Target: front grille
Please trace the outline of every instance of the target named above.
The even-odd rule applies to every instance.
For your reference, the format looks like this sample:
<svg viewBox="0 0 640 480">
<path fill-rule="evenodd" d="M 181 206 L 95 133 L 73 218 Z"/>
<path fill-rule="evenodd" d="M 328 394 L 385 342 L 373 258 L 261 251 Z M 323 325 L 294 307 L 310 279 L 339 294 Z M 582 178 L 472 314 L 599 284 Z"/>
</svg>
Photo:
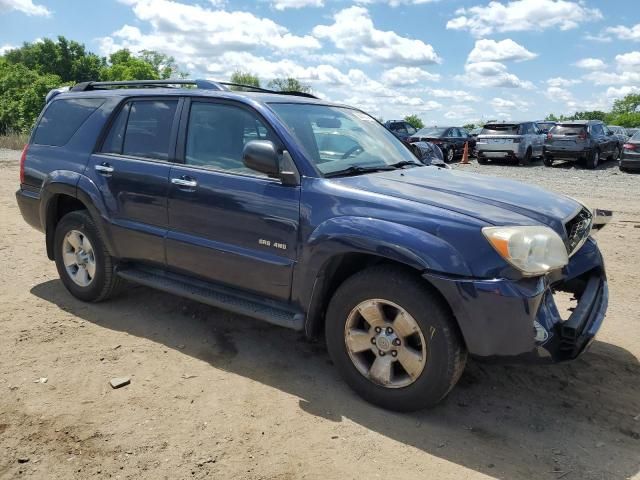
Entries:
<svg viewBox="0 0 640 480">
<path fill-rule="evenodd" d="M 592 213 L 584 207 L 580 212 L 566 223 L 565 227 L 567 234 L 567 249 L 570 255 L 572 254 L 581 247 L 588 237 L 591 231 L 593 219 Z"/>
</svg>

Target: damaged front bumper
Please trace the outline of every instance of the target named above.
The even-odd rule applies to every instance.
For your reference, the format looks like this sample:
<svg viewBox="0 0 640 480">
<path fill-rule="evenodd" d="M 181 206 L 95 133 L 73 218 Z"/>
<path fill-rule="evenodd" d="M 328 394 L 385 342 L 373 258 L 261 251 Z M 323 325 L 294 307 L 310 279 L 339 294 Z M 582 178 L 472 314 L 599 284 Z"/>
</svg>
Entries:
<svg viewBox="0 0 640 480">
<path fill-rule="evenodd" d="M 594 238 L 589 238 L 585 244 L 572 256 L 568 265 L 557 275 L 515 281 L 507 279 L 481 280 L 453 279 L 430 273 L 423 274 L 445 297 L 457 319 L 469 353 L 481 358 L 514 361 L 555 362 L 573 359 L 582 353 L 593 340 L 604 319 L 608 303 L 608 288 L 603 260 Z M 558 290 L 572 293 L 579 302 L 568 318 L 562 318 L 553 296 Z"/>
</svg>

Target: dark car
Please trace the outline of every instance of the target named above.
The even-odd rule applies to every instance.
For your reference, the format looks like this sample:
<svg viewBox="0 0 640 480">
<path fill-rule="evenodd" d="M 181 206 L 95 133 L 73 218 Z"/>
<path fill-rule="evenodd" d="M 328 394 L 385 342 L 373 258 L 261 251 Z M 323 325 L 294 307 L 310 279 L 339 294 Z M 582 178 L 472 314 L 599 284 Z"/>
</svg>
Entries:
<svg viewBox="0 0 640 480">
<path fill-rule="evenodd" d="M 17 201 L 25 221 L 43 232 L 48 257 L 54 261 L 63 284 L 72 295 L 86 302 L 99 302 L 114 295 L 123 281 L 130 281 L 299 331 L 311 339 L 324 335 L 331 359 L 348 384 L 366 399 L 389 409 L 410 410 L 436 404 L 453 388 L 461 374 L 468 354 L 487 359 L 548 362 L 574 359 L 590 345 L 603 321 L 609 299 L 603 258 L 590 232 L 600 221 L 597 213 L 568 197 L 520 183 L 423 165 L 396 137 L 365 112 L 294 92 L 230 91 L 222 82 L 168 80 L 127 82 L 87 82 L 50 97 L 23 152 Z M 563 317 L 555 307 L 554 293 L 567 290 L 580 299 L 574 312 Z M 199 88 L 178 88 L 183 83 Z"/>
<path fill-rule="evenodd" d="M 401 140 L 407 140 L 408 138 L 416 133 L 417 129 L 407 122 L 403 120 L 391 120 L 384 123 L 385 127 L 388 129 Z"/>
<path fill-rule="evenodd" d="M 613 132 L 613 133 L 618 139 L 620 143 L 621 144 L 622 144 L 627 141 L 630 136 L 626 129 L 623 127 L 611 125 L 607 125 L 607 129 Z"/>
<path fill-rule="evenodd" d="M 631 170 L 636 170 L 640 169 L 640 131 L 637 131 L 623 146 L 620 163 L 620 170 L 624 171 Z"/>
<path fill-rule="evenodd" d="M 427 127 L 419 130 L 408 139 L 409 142 L 430 142 L 438 146 L 442 151 L 444 156 L 445 162 L 450 163 L 457 157 L 462 156 L 465 143 L 468 143 L 468 147 L 469 155 L 474 150 L 476 141 L 468 133 L 465 129 L 456 127 Z"/>
<path fill-rule="evenodd" d="M 621 142 L 600 120 L 576 120 L 560 122 L 548 132 L 545 144 L 544 164 L 551 167 L 556 160 L 584 161 L 587 169 L 595 169 L 602 158 L 610 158 L 615 159 L 619 158 L 621 150 Z"/>
<path fill-rule="evenodd" d="M 536 122 L 538 128 L 541 133 L 546 134 L 554 127 L 557 123 L 553 121 L 540 121 Z"/>
<path fill-rule="evenodd" d="M 638 128 L 627 128 L 626 131 L 629 137 L 630 138 L 634 136 L 640 129 Z"/>
</svg>

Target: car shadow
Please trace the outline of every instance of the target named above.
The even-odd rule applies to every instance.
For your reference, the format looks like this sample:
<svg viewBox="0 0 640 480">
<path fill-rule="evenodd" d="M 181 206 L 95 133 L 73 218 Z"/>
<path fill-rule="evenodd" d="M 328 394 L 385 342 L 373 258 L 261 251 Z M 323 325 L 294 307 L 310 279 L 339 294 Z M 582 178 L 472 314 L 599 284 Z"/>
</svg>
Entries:
<svg viewBox="0 0 640 480">
<path fill-rule="evenodd" d="M 566 161 L 558 160 L 552 164 L 551 168 L 567 170 L 574 169 L 584 170 L 588 170 L 585 165 L 584 161 Z M 607 170 L 614 168 L 619 168 L 619 160 L 615 159 L 608 160 L 608 159 L 600 162 L 594 171 Z"/>
<path fill-rule="evenodd" d="M 492 365 L 470 361 L 458 385 L 440 405 L 430 410 L 404 414 L 387 411 L 368 404 L 351 392 L 331 366 L 323 344 L 305 341 L 300 334 L 147 288 L 132 285 L 112 301 L 88 305 L 71 297 L 57 279 L 33 286 L 31 294 L 98 326 L 153 341 L 210 364 L 215 368 L 234 373 L 299 397 L 299 407 L 307 413 L 335 423 L 349 420 L 407 446 L 407 457 L 416 449 L 469 469 L 500 479 L 559 478 L 579 479 L 631 478 L 640 471 L 640 422 L 636 416 L 640 414 L 640 366 L 634 354 L 614 345 L 595 341 L 590 351 L 574 362 L 547 366 L 516 366 Z"/>
</svg>

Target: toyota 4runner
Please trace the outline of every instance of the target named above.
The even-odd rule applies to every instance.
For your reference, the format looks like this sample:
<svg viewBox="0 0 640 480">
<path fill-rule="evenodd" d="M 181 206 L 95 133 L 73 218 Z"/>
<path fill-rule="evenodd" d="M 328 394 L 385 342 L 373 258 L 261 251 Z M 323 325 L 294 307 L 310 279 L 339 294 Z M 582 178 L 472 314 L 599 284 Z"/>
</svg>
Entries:
<svg viewBox="0 0 640 480">
<path fill-rule="evenodd" d="M 602 324 L 609 297 L 603 260 L 591 232 L 599 223 L 598 213 L 570 198 L 523 184 L 424 165 L 390 132 L 364 112 L 294 92 L 230 91 L 226 84 L 204 81 L 169 80 L 140 82 L 82 83 L 65 92 L 53 91 L 22 154 L 17 199 L 24 220 L 45 234 L 46 251 L 67 290 L 82 301 L 95 302 L 110 298 L 124 281 L 135 282 L 303 332 L 308 337 L 324 335 L 332 361 L 350 386 L 367 400 L 392 410 L 411 410 L 436 404 L 452 389 L 464 369 L 467 353 L 480 358 L 551 362 L 573 359 L 586 349 Z M 562 316 L 554 303 L 555 292 L 570 292 L 579 300 L 573 314 Z"/>
</svg>

